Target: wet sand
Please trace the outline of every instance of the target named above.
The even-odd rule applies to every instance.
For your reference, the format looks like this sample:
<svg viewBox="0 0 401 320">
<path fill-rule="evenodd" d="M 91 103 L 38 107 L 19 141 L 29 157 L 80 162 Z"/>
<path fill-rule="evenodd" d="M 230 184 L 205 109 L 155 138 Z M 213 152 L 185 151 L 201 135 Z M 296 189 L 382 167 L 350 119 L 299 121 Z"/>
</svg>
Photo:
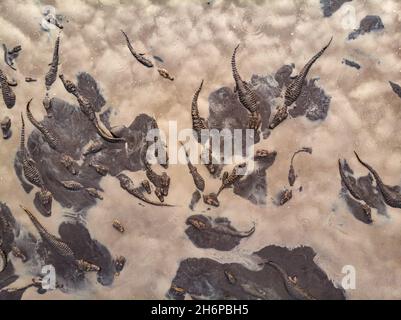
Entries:
<svg viewBox="0 0 401 320">
<path fill-rule="evenodd" d="M 256 269 L 252 253 L 271 245 L 292 249 L 301 246 L 311 247 L 316 254 L 313 261 L 338 288 L 341 283 L 343 265 L 353 265 L 356 270 L 356 289 L 344 292 L 347 299 L 400 298 L 401 277 L 395 272 L 399 267 L 400 218 L 399 210 L 387 206 L 387 217 L 372 209 L 373 224 L 366 224 L 355 218 L 346 202 L 340 195 L 341 183 L 338 171 L 338 158 L 347 159 L 356 177 L 367 176 L 367 170 L 359 165 L 353 154 L 354 149 L 375 168 L 388 185 L 400 184 L 401 141 L 397 133 L 401 99 L 393 91 L 389 81 L 400 84 L 399 39 L 401 4 L 393 0 L 364 2 L 355 0 L 346 3 L 329 17 L 324 17 L 319 1 L 268 1 L 257 4 L 242 1 L 183 4 L 173 1 L 166 5 L 143 0 L 135 5 L 102 1 L 49 2 L 68 19 L 61 34 L 59 72 L 74 80 L 79 72 L 88 72 L 98 83 L 106 103 L 103 110 L 111 107 L 110 124 L 129 126 L 142 112 L 156 119 L 159 127 L 167 132 L 169 120 L 177 120 L 179 129 L 191 128 L 190 107 L 193 94 L 202 79 L 206 80 L 198 102 L 203 117 L 209 114 L 210 94 L 224 88 L 233 89 L 230 60 L 234 47 L 241 42 L 236 62 L 242 77 L 250 82 L 253 75 L 261 77 L 273 75 L 284 65 L 295 64 L 294 74 L 334 35 L 333 44 L 312 68 L 308 78 L 331 97 L 326 117 L 316 120 L 294 114 L 254 147 L 278 152 L 274 162 L 266 171 L 267 191 L 265 202 L 257 205 L 227 189 L 219 195 L 220 207 L 209 209 L 201 199 L 192 212 L 188 207 L 195 187 L 186 165 L 170 165 L 167 170 L 156 166 L 158 172 L 167 171 L 172 181 L 166 202 L 179 206 L 168 208 L 139 205 L 140 201 L 122 190 L 117 179 L 109 175 L 98 180 L 104 199 L 88 209 L 85 220 L 90 237 L 106 247 L 112 257 L 123 254 L 127 259 L 126 266 L 112 284 L 106 286 L 99 283 L 96 273 L 87 274 L 85 284 L 73 292 L 51 291 L 41 295 L 32 287 L 23 294 L 22 299 L 152 299 L 165 298 L 182 262 L 189 258 L 213 260 L 220 264 L 236 263 L 251 270 Z M 11 117 L 13 134 L 8 140 L 0 139 L 0 200 L 6 203 L 26 234 L 39 235 L 18 204 L 34 208 L 34 192 L 26 193 L 14 169 L 14 159 L 19 147 L 20 115 L 29 99 L 34 98 L 33 113 L 40 120 L 47 114 L 41 104 L 45 91 L 44 76 L 47 72 L 58 30 L 47 33 L 40 29 L 41 2 L 2 1 L 0 38 L 10 47 L 20 44 L 22 49 L 14 72 L 1 61 L 1 68 L 8 76 L 16 78 L 18 86 L 13 88 L 17 98 L 16 105 L 10 110 L 1 102 L 1 117 Z M 253 221 L 256 227 L 255 233 L 230 251 L 196 248 L 185 233 L 187 218 L 194 214 L 228 218 L 237 230 L 247 230 Z M 272 198 L 287 185 L 288 170 L 293 152 L 304 146 L 312 147 L 313 155 L 296 159 L 297 178 L 291 200 L 283 206 L 274 205 Z M 139 52 L 160 56 L 164 62 L 156 62 L 176 78 L 173 82 L 162 78 L 155 69 L 147 69 L 134 60 L 127 47 L 119 29 L 124 29 Z M 53 200 L 52 217 L 40 217 L 51 233 L 58 235 L 60 224 L 72 220 L 63 214 L 74 211 Z M 18 279 L 10 287 L 25 286 L 38 271 L 37 265 L 9 257 Z M 350 42 L 346 38 L 366 15 L 379 15 L 385 29 L 360 35 Z M 50 90 L 50 96 L 76 105 L 75 99 L 65 91 L 61 81 L 57 80 Z M 210 177 L 203 165 L 197 168 L 206 180 L 205 194 L 217 191 L 222 181 Z M 123 172 L 139 184 L 146 175 L 140 170 Z M 349 23 L 344 10 L 348 4 L 355 8 L 356 23 Z M 111 227 L 113 219 L 119 219 L 127 230 L 121 235 Z M 363 66 L 358 71 L 341 63 L 345 56 Z M 37 134 L 26 120 L 27 136 Z M 273 108 L 283 103 L 282 96 L 273 99 Z M 25 76 L 36 78 L 37 82 L 25 83 Z M 302 192 L 295 191 L 302 185 Z"/>
</svg>

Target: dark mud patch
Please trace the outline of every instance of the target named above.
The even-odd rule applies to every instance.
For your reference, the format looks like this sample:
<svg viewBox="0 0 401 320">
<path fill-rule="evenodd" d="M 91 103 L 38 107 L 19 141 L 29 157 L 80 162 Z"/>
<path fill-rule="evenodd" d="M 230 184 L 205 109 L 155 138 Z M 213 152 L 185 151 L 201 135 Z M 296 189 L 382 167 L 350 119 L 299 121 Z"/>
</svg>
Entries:
<svg viewBox="0 0 401 320">
<path fill-rule="evenodd" d="M 347 193 L 345 188 L 342 188 L 341 192 L 341 196 L 343 197 L 346 202 L 349 209 L 354 217 L 358 220 L 366 224 L 372 224 L 373 222 L 372 218 L 366 214 L 366 213 L 363 207 L 363 204 L 356 200 L 348 194 Z"/>
<path fill-rule="evenodd" d="M 227 87 L 223 87 L 213 92 L 209 96 L 209 111 L 208 124 L 210 129 L 216 129 L 220 131 L 224 129 L 229 130 L 234 135 L 234 129 L 242 129 L 242 155 L 245 155 L 246 151 L 246 139 L 251 142 L 250 146 L 260 141 L 259 135 L 249 136 L 247 138 L 245 129 L 247 128 L 248 116 L 248 111 L 243 107 L 238 98 L 237 94 L 233 92 L 233 90 Z M 223 150 L 223 145 L 221 145 L 221 153 Z M 257 100 L 260 102 L 263 100 L 259 99 Z"/>
<path fill-rule="evenodd" d="M 195 190 L 192 195 L 191 200 L 189 206 L 190 209 L 193 210 L 194 210 L 194 209 L 196 205 L 199 201 L 201 198 L 201 193 L 197 190 Z"/>
<path fill-rule="evenodd" d="M 327 116 L 331 100 L 331 96 L 326 95 L 325 91 L 320 87 L 316 85 L 317 79 L 313 79 L 307 80 L 300 95 L 296 101 L 294 107 L 289 110 L 289 115 L 295 118 L 300 116 L 304 116 L 308 119 L 312 121 L 324 120 Z"/>
<path fill-rule="evenodd" d="M 25 292 L 28 288 L 26 287 L 22 287 L 24 288 L 18 288 L 11 290 L 5 289 L 0 291 L 0 301 L 5 300 L 21 300 L 22 297 Z"/>
<path fill-rule="evenodd" d="M 391 87 L 393 91 L 397 96 L 401 98 L 401 86 L 391 81 L 389 81 Z"/>
<path fill-rule="evenodd" d="M 269 75 L 263 76 L 257 75 L 253 75 L 250 83 L 256 91 L 258 107 L 262 118 L 261 129 L 262 136 L 265 140 L 270 135 L 269 122 L 271 115 L 283 100 L 284 91 L 291 81 L 291 76 L 295 67 L 293 64 L 280 67 L 274 75 Z M 240 104 L 237 94 L 230 88 L 224 87 L 212 92 L 209 96 L 209 113 L 208 122 L 210 128 L 220 130 L 227 129 L 232 132 L 235 129 L 246 129 L 247 123 L 248 111 Z M 295 103 L 293 108 L 289 110 L 289 114 L 293 117 L 305 116 L 309 121 L 321 121 L 326 118 L 330 107 L 331 97 L 325 93 L 324 89 L 317 85 L 317 78 L 306 81 L 301 94 Z M 264 205 L 266 201 L 266 170 L 275 160 L 269 159 L 269 163 L 265 168 L 262 164 L 258 169 L 234 185 L 234 192 L 242 197 L 247 199 L 253 203 Z M 246 137 L 244 133 L 242 137 L 243 148 L 242 155 L 245 155 Z M 260 141 L 260 135 L 256 134 L 253 141 L 250 137 L 249 141 L 256 143 Z M 224 165 L 220 165 L 218 177 Z"/>
<path fill-rule="evenodd" d="M 254 228 L 244 232 L 236 230 L 235 228 L 231 226 L 231 222 L 226 218 L 219 217 L 214 220 L 210 217 L 202 215 L 193 215 L 187 219 L 186 223 L 189 227 L 184 231 L 195 246 L 201 248 L 213 248 L 222 251 L 227 251 L 231 250 L 238 245 L 243 238 L 251 236 L 254 231 Z"/>
<path fill-rule="evenodd" d="M 252 203 L 256 205 L 266 205 L 267 189 L 267 179 L 266 172 L 269 167 L 274 163 L 277 153 L 274 151 L 268 154 L 267 156 L 255 161 L 255 170 L 234 184 L 234 193 L 248 200 Z"/>
<path fill-rule="evenodd" d="M 14 231 L 17 227 L 16 222 L 10 210 L 6 204 L 0 202 L 0 249 L 4 252 L 7 258 L 7 264 L 4 270 L 0 274 L 0 289 L 1 289 L 9 285 L 18 279 L 18 277 L 15 273 L 14 266 L 10 260 L 9 255 L 11 254 L 12 246 L 14 242 Z"/>
<path fill-rule="evenodd" d="M 101 244 L 97 241 L 91 238 L 88 230 L 80 223 L 63 222 L 59 228 L 60 239 L 68 245 L 74 253 L 74 259 L 67 258 L 61 256 L 51 247 L 47 241 L 39 240 L 37 246 L 36 254 L 39 256 L 38 260 L 40 265 L 53 265 L 57 275 L 57 283 L 61 286 L 61 290 L 67 292 L 74 290 L 81 289 L 86 285 L 85 276 L 86 272 L 79 270 L 76 264 L 76 260 L 82 259 L 90 263 L 99 266 L 100 270 L 97 274 L 97 281 L 104 286 L 109 285 L 113 282 L 115 270 L 113 260 L 108 250 Z"/>
<path fill-rule="evenodd" d="M 94 108 L 96 112 L 102 111 L 101 110 L 106 103 L 106 102 L 102 94 L 98 84 L 94 78 L 89 74 L 85 72 L 77 74 L 77 80 L 78 92 L 86 98 L 87 98 Z"/>
<path fill-rule="evenodd" d="M 20 277 L 15 274 L 15 270 L 12 262 L 10 258 L 13 246 L 17 246 L 20 250 L 26 253 L 27 259 L 28 261 L 31 257 L 31 253 L 28 251 L 28 247 L 30 247 L 34 240 L 30 234 L 23 233 L 19 225 L 16 221 L 11 211 L 8 206 L 4 203 L 0 202 L 0 240 L 1 244 L 0 247 L 4 252 L 8 258 L 7 266 L 0 274 L 0 289 L 8 286 L 18 279 Z M 0 300 L 3 295 L 4 294 L 0 294 Z"/>
<path fill-rule="evenodd" d="M 45 186 L 52 194 L 55 200 L 64 207 L 73 209 L 75 211 L 84 211 L 95 204 L 97 200 L 84 190 L 72 191 L 65 188 L 60 182 L 71 180 L 78 182 L 86 188 L 93 188 L 102 191 L 99 185 L 102 177 L 88 164 L 92 161 L 107 167 L 110 175 L 114 176 L 125 170 L 136 171 L 143 169 L 143 165 L 140 156 L 146 145 L 145 138 L 148 131 L 153 128 L 155 120 L 145 114 L 140 115 L 127 127 L 120 131 L 121 136 L 125 138 L 127 142 L 112 143 L 105 141 L 99 137 L 94 126 L 80 110 L 78 106 L 72 105 L 55 97 L 51 101 L 52 108 L 51 117 L 45 116 L 41 123 L 52 130 L 58 137 L 64 153 L 72 158 L 81 165 L 76 165 L 79 173 L 75 176 L 61 164 L 61 154 L 50 147 L 44 140 L 42 134 L 34 128 L 28 139 L 27 148 L 31 156 L 36 163 L 44 181 Z M 97 110 L 101 109 L 105 103 L 96 83 L 91 76 L 85 73 L 79 73 L 78 78 L 79 89 L 95 105 Z M 24 179 L 19 151 L 15 159 L 14 168 L 26 192 L 30 192 L 33 187 Z M 102 147 L 100 151 L 84 156 L 83 153 L 90 143 L 101 142 Z M 36 200 L 35 205 L 39 211 L 43 212 Z"/>
<path fill-rule="evenodd" d="M 384 29 L 384 25 L 380 17 L 381 16 L 373 15 L 369 15 L 365 17 L 360 21 L 360 23 L 359 28 L 355 30 L 348 35 L 348 40 L 353 40 L 366 33 L 369 33 L 373 31 L 379 31 Z"/>
<path fill-rule="evenodd" d="M 88 230 L 80 223 L 65 223 L 60 224 L 59 233 L 62 239 L 69 244 L 75 255 L 75 259 L 83 259 L 91 263 L 100 267 L 100 270 L 97 275 L 98 282 L 106 286 L 112 284 L 114 277 L 115 270 L 112 256 L 106 247 L 91 237 Z"/>
<path fill-rule="evenodd" d="M 194 299 L 238 299 L 245 300 L 262 299 L 269 300 L 294 299 L 286 289 L 281 274 L 268 264 L 262 264 L 260 271 L 252 271 L 237 263 L 231 263 L 223 264 L 209 258 L 189 258 L 181 262 L 171 287 L 167 294 L 170 299 L 184 300 L 186 293 Z M 273 261 L 284 269 L 290 277 L 296 276 L 299 284 L 303 289 L 316 299 L 333 300 L 341 300 L 345 299 L 344 291 L 334 286 L 322 269 L 317 266 L 313 260 L 316 254 L 311 247 L 300 247 L 292 249 L 270 245 L 255 253 L 262 260 L 268 260 Z"/>
<path fill-rule="evenodd" d="M 26 261 L 30 261 L 32 276 L 41 276 L 38 274 L 44 265 L 51 265 L 55 268 L 57 277 L 56 281 L 60 288 L 66 292 L 84 287 L 86 283 L 85 280 L 85 273 L 77 268 L 75 261 L 81 259 L 91 263 L 100 267 L 100 271 L 97 274 L 97 281 L 101 284 L 105 286 L 111 285 L 114 279 L 115 269 L 113 259 L 107 248 L 91 237 L 88 230 L 81 223 L 73 222 L 64 222 L 60 225 L 59 230 L 60 239 L 70 247 L 74 253 L 74 259 L 63 257 L 58 254 L 49 243 L 40 237 L 36 238 L 31 234 L 20 228 L 19 224 L 16 222 L 9 209 L 4 203 L 0 203 L 0 234 L 2 241 L 1 249 L 8 255 L 8 263 L 6 269 L 0 273 L 0 290 L 8 286 L 18 279 L 18 275 L 15 272 L 14 267 L 10 259 L 13 245 L 17 247 L 23 252 L 26 257 Z M 20 299 L 26 289 L 26 287 L 14 290 L 2 290 L 0 293 L 0 299 Z M 46 293 L 44 289 L 42 293 Z"/>
<path fill-rule="evenodd" d="M 283 98 L 284 92 L 291 80 L 290 78 L 295 66 L 293 65 L 284 65 L 276 72 L 274 76 L 268 75 L 263 77 L 254 75 L 252 78 L 252 83 L 255 87 L 258 93 L 264 100 L 263 108 L 261 108 L 261 112 L 263 115 L 262 126 L 262 130 L 264 137 L 268 136 L 268 128 L 270 115 L 280 103 L 283 103 Z M 307 80 L 303 87 L 301 94 L 295 103 L 293 108 L 289 110 L 289 114 L 293 117 L 305 116 L 308 119 L 312 121 L 324 120 L 326 118 L 330 105 L 331 97 L 325 93 L 324 89 L 317 85 L 317 78 L 312 78 L 314 79 Z M 263 113 L 264 108 L 268 108 L 264 115 Z"/>
<path fill-rule="evenodd" d="M 343 4 L 347 2 L 351 2 L 353 0 L 320 0 L 321 8 L 322 8 L 324 17 L 329 17 L 333 14 L 338 10 L 340 9 Z"/>
</svg>

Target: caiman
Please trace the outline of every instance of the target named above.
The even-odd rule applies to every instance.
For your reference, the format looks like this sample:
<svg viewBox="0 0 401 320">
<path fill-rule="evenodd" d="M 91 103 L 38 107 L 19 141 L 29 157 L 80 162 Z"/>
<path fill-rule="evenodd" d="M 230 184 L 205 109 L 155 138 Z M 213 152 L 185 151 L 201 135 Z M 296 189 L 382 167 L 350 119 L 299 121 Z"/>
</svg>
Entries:
<svg viewBox="0 0 401 320">
<path fill-rule="evenodd" d="M 50 68 L 48 72 L 46 73 L 45 77 L 45 81 L 46 89 L 49 90 L 52 85 L 56 80 L 58 71 L 59 59 L 59 50 L 60 36 L 58 36 L 56 40 L 54 49 L 53 54 L 52 62 L 49 64 Z"/>
<path fill-rule="evenodd" d="M 127 43 L 127 45 L 131 53 L 136 59 L 139 62 L 143 65 L 149 68 L 151 68 L 153 67 L 153 63 L 149 60 L 146 58 L 145 58 L 143 53 L 137 53 L 132 46 L 128 37 L 126 33 L 122 30 L 121 31 Z"/>
<path fill-rule="evenodd" d="M 201 190 L 199 191 L 204 191 L 205 185 L 205 181 L 201 175 L 199 173 L 196 168 L 191 162 L 187 151 L 183 143 L 180 144 L 183 146 L 187 161 L 187 166 L 188 164 L 189 171 L 193 179 L 195 185 L 197 189 Z"/>
<path fill-rule="evenodd" d="M 6 76 L 0 68 L 0 84 L 2 92 L 3 99 L 7 108 L 10 109 L 15 105 L 16 101 L 16 96 L 9 84 Z"/>
<path fill-rule="evenodd" d="M 60 143 L 58 138 L 54 132 L 49 128 L 45 127 L 43 124 L 36 120 L 30 110 L 30 104 L 32 100 L 31 98 L 27 103 L 26 108 L 26 113 L 27 117 L 32 124 L 33 125 L 42 133 L 44 139 L 49 145 L 52 149 L 59 151 L 61 151 Z"/>
<path fill-rule="evenodd" d="M 312 153 L 312 149 L 308 147 L 301 148 L 303 149 L 298 150 L 292 155 L 290 167 L 289 171 L 288 176 L 289 185 L 292 186 L 294 185 L 296 178 L 295 170 L 293 164 L 293 162 L 295 157 L 298 153 L 305 152 L 310 154 Z"/>
<path fill-rule="evenodd" d="M 79 93 L 78 89 L 75 84 L 71 81 L 64 78 L 63 74 L 60 74 L 59 76 L 67 92 L 73 94 L 76 98 L 80 107 L 80 109 L 87 117 L 92 123 L 95 127 L 99 135 L 105 140 L 109 142 L 125 142 L 125 138 L 119 138 L 115 137 L 107 130 L 102 128 L 99 123 L 98 119 L 97 119 L 95 110 L 91 103 L 83 96 Z"/>
<path fill-rule="evenodd" d="M 361 160 L 357 153 L 354 151 L 355 154 L 359 162 L 364 166 L 371 172 L 374 177 L 376 181 L 377 187 L 382 195 L 385 202 L 388 205 L 395 208 L 401 208 L 401 190 L 399 186 L 390 187 L 390 186 L 385 185 L 376 170 L 375 170 L 368 164 Z"/>
<path fill-rule="evenodd" d="M 265 263 L 271 266 L 278 271 L 283 279 L 286 289 L 290 296 L 297 300 L 316 300 L 316 298 L 311 295 L 304 289 L 298 284 L 298 281 L 296 276 L 292 277 L 290 277 L 284 269 L 276 263 L 272 261 L 268 261 Z"/>
<path fill-rule="evenodd" d="M 233 77 L 235 81 L 235 92 L 237 92 L 239 100 L 243 106 L 247 109 L 250 114 L 248 121 L 248 128 L 256 130 L 260 127 L 261 121 L 261 117 L 258 108 L 257 103 L 256 94 L 254 90 L 250 84 L 242 79 L 237 69 L 236 62 L 236 54 L 239 47 L 239 43 L 235 48 L 232 57 L 231 62 Z"/>
<path fill-rule="evenodd" d="M 288 107 L 292 105 L 296 101 L 300 95 L 302 91 L 303 86 L 309 71 L 314 63 L 320 58 L 331 43 L 333 38 L 331 38 L 327 45 L 324 47 L 315 55 L 310 59 L 297 76 L 291 78 L 291 81 L 287 88 L 285 92 L 284 99 L 284 105 L 279 107 L 271 122 L 269 126 L 270 129 L 273 129 L 286 119 L 288 116 Z"/>
<path fill-rule="evenodd" d="M 47 215 L 51 215 L 52 195 L 47 189 L 44 183 L 41 175 L 37 167 L 35 162 L 29 155 L 25 147 L 25 129 L 24 118 L 21 112 L 21 119 L 22 123 L 21 132 L 20 145 L 21 159 L 23 171 L 25 178 L 31 183 L 35 185 L 41 189 L 39 193 L 39 198 L 42 204 L 47 211 Z"/>
<path fill-rule="evenodd" d="M 144 202 L 152 205 L 159 206 L 173 207 L 173 205 L 171 205 L 163 203 L 155 202 L 151 200 L 146 198 L 139 189 L 135 187 L 133 182 L 129 177 L 124 174 L 121 174 L 117 175 L 118 180 L 119 178 L 121 188 L 122 188 L 135 197 Z"/>
</svg>

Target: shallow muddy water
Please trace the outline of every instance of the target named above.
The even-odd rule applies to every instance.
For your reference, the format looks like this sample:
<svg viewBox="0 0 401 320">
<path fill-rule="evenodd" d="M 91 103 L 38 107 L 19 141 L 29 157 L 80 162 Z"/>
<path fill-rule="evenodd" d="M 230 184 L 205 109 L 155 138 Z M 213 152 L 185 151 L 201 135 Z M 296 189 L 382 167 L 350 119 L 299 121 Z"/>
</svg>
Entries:
<svg viewBox="0 0 401 320">
<path fill-rule="evenodd" d="M 0 97 L 0 120 L 7 116 L 11 119 L 11 137 L 0 140 L 0 200 L 3 204 L 0 214 L 10 211 L 16 224 L 0 223 L 8 267 L 0 273 L 0 286 L 5 298 L 17 298 L 7 295 L 7 288 L 19 288 L 31 283 L 31 278 L 39 276 L 43 265 L 56 265 L 56 279 L 63 287 L 43 292 L 31 286 L 22 295 L 21 299 L 123 299 L 206 298 L 285 299 L 296 298 L 285 291 L 280 273 L 260 261 L 270 257 L 287 271 L 288 276 L 297 276 L 299 285 L 319 299 L 397 299 L 401 297 L 400 253 L 401 235 L 401 210 L 386 204 L 375 177 L 365 177 L 363 202 L 371 208 L 371 222 L 341 182 L 338 159 L 346 160 L 355 178 L 367 176 L 369 172 L 355 157 L 354 151 L 377 171 L 386 186 L 401 184 L 401 139 L 398 126 L 401 115 L 401 64 L 401 2 L 395 0 L 305 1 L 134 1 L 4 1 L 0 3 L 0 38 L 9 51 L 18 45 L 22 48 L 14 62 L 15 71 L 1 58 L 0 68 L 8 80 L 15 79 L 18 86 L 10 86 L 16 97 L 15 105 L 9 109 Z M 219 207 L 206 204 L 201 197 L 219 189 L 223 173 L 213 176 L 203 164 L 193 164 L 205 181 L 205 188 L 192 210 L 189 206 L 196 187 L 187 165 L 170 162 L 167 169 L 157 164 L 150 167 L 157 173 L 166 172 L 172 181 L 164 203 L 175 206 L 153 205 L 140 200 L 122 188 L 120 173 L 128 176 L 137 188 L 147 177 L 140 156 L 146 132 L 154 119 L 166 136 L 167 149 L 175 149 L 169 139 L 169 122 L 175 121 L 178 131 L 192 128 L 191 105 L 195 91 L 204 80 L 198 100 L 199 113 L 214 128 L 245 129 L 247 112 L 235 91 L 230 57 L 239 43 L 236 62 L 239 73 L 255 92 L 262 119 L 260 137 L 253 149 L 268 149 L 270 159 L 256 161 L 258 170 L 219 193 Z M 21 170 L 20 149 L 21 112 L 25 119 L 25 146 L 38 167 L 46 188 L 53 194 L 50 217 L 45 215 L 34 195 L 41 189 L 26 181 Z M 76 257 L 101 266 L 101 272 L 75 272 L 44 240 L 20 205 L 29 209 L 49 232 L 68 244 Z M 307 61 L 326 45 L 333 36 L 331 44 L 310 69 L 300 96 L 290 108 L 288 118 L 271 131 L 269 125 L 279 106 L 283 105 L 285 90 Z M 59 78 L 60 74 L 77 84 L 81 94 L 97 107 L 98 121 L 107 133 L 112 127 L 125 126 L 124 142 L 105 142 Z M 26 104 L 31 99 L 31 114 L 59 136 L 60 150 L 53 150 L 26 116 Z M 46 90 L 45 80 L 58 35 L 60 39 L 57 80 Z M 125 31 L 134 49 L 152 62 L 153 67 L 149 68 L 137 61 L 130 51 L 121 30 Z M 206 232 L 191 226 L 187 219 L 194 215 L 210 216 Z M 63 153 L 72 157 L 79 169 L 79 174 L 73 175 L 58 161 Z M 344 266 L 352 266 L 355 271 L 355 288 L 343 288 Z M 293 160 L 296 177 L 293 187 L 289 185 L 288 174 L 293 153 L 304 147 L 311 148 L 311 153 L 301 152 Z M 82 154 L 90 140 L 102 141 L 105 149 L 86 157 Z M 79 181 L 84 188 L 76 191 L 67 190 L 60 184 L 61 180 Z M 10 252 L 14 245 L 30 253 L 25 263 Z M 235 289 L 230 289 L 222 272 L 230 269 L 236 278 Z M 126 258 L 125 266 L 116 276 L 113 261 L 118 255 Z M 277 197 L 285 189 L 292 190 L 292 198 L 281 206 Z M 108 167 L 105 177 L 89 165 L 91 159 Z M 253 225 L 256 229 L 251 235 L 240 238 L 226 232 L 250 230 Z M 52 111 L 47 115 L 42 103 L 47 91 L 52 103 Z M 46 21 L 46 7 L 63 28 Z M 152 194 L 140 193 L 157 204 L 155 186 L 151 184 Z M 122 234 L 111 227 L 116 218 L 125 228 Z M 185 286 L 182 296 L 172 294 L 172 286 Z M 104 200 L 96 199 L 85 190 L 94 187 Z M 167 70 L 174 80 L 163 78 L 157 68 Z M 88 75 L 88 83 L 77 78 L 78 74 Z M 191 283 L 187 274 L 198 274 Z M 232 164 L 222 168 L 231 173 Z M 254 289 L 255 282 L 266 288 Z M 26 76 L 38 81 L 25 82 Z"/>
</svg>

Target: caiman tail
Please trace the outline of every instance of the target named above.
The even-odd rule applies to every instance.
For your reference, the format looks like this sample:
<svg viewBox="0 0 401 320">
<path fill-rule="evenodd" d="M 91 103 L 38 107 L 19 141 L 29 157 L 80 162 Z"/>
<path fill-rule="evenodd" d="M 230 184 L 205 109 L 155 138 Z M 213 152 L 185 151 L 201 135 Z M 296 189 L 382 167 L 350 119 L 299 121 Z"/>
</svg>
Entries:
<svg viewBox="0 0 401 320">
<path fill-rule="evenodd" d="M 20 206 L 25 212 L 28 216 L 38 231 L 43 240 L 45 240 L 51 248 L 64 258 L 68 258 L 73 260 L 75 261 L 74 253 L 73 252 L 71 248 L 64 242 L 47 231 L 44 227 L 37 219 L 28 209 L 21 205 Z"/>
<path fill-rule="evenodd" d="M 21 130 L 20 145 L 20 149 L 24 157 L 26 155 L 25 142 L 25 125 L 23 115 L 21 111 Z"/>
<path fill-rule="evenodd" d="M 236 66 L 236 54 L 240 44 L 238 44 L 235 48 L 233 53 L 232 56 L 231 62 L 233 77 L 234 78 L 237 90 L 241 89 L 239 88 L 240 86 L 243 87 L 243 82 L 240 76 Z M 246 89 L 244 88 L 240 88 L 244 91 Z"/>
<path fill-rule="evenodd" d="M 356 152 L 355 150 L 354 153 L 358 161 L 370 171 L 373 175 L 377 181 L 382 182 L 380 177 L 376 171 L 377 170 L 375 170 L 368 164 L 363 161 Z"/>
<path fill-rule="evenodd" d="M 33 116 L 33 115 L 30 110 L 30 104 L 33 99 L 31 98 L 28 102 L 26 106 L 26 114 L 28 119 L 34 126 L 40 130 L 39 127 L 43 127 Z"/>
<path fill-rule="evenodd" d="M 58 139 L 55 134 L 51 132 L 43 125 L 33 117 L 33 115 L 30 110 L 30 104 L 32 100 L 33 99 L 29 100 L 26 106 L 26 113 L 27 117 L 32 124 L 41 132 L 43 136 L 46 141 L 50 146 L 52 148 L 56 150 L 58 149 L 59 145 L 60 144 Z"/>
<path fill-rule="evenodd" d="M 94 124 L 99 135 L 105 140 L 112 143 L 119 142 L 125 142 L 127 141 L 123 138 L 115 137 L 107 130 L 106 130 L 100 126 L 98 121 L 96 117 L 93 121 Z"/>
<path fill-rule="evenodd" d="M 305 79 L 310 69 L 315 62 L 322 56 L 325 51 L 330 45 L 333 39 L 333 37 L 332 36 L 329 42 L 328 42 L 326 46 L 322 48 L 319 52 L 312 57 L 304 67 L 300 73 L 299 76 L 300 78 Z"/>
<path fill-rule="evenodd" d="M 191 110 L 193 121 L 195 120 L 193 119 L 198 119 L 199 117 L 198 100 L 198 98 L 203 86 L 204 80 L 202 79 L 201 83 L 197 90 L 195 92 L 192 101 Z"/>
</svg>

